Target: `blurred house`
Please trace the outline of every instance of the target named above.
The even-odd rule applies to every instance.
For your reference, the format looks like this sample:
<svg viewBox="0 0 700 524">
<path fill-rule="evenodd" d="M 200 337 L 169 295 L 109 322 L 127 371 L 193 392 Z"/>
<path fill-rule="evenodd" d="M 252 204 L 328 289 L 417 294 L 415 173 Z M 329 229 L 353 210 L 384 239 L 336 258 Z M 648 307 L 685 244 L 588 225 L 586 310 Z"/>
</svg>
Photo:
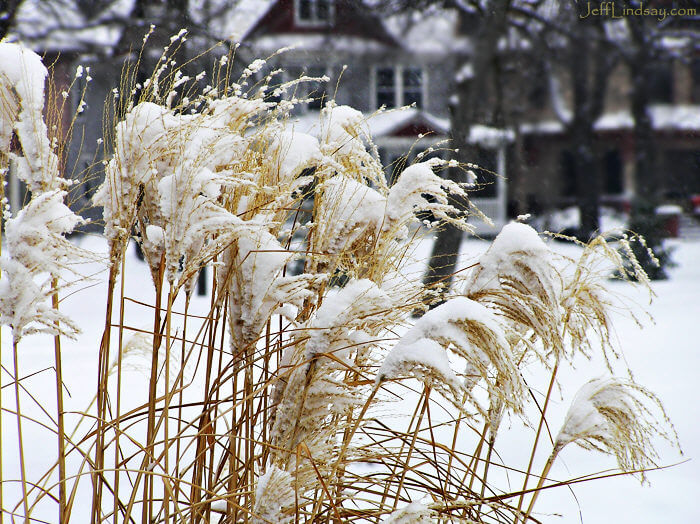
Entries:
<svg viewBox="0 0 700 524">
<path fill-rule="evenodd" d="M 363 112 L 367 118 L 367 125 L 387 171 L 387 178 L 390 182 L 420 154 L 423 159 L 435 155 L 449 157 L 452 146 L 448 140 L 450 134 L 449 101 L 455 87 L 455 74 L 471 46 L 469 39 L 459 35 L 457 30 L 458 20 L 453 11 L 437 11 L 418 22 L 404 16 L 381 18 L 375 13 L 359 7 L 357 2 L 341 0 L 291 0 L 249 1 L 243 0 L 221 31 L 240 45 L 236 58 L 244 63 L 260 57 L 271 57 L 266 72 L 279 68 L 285 70 L 276 82 L 296 79 L 303 75 L 314 77 L 329 77 L 326 83 L 302 83 L 292 95 L 297 98 L 312 97 L 313 101 L 299 110 L 296 116 L 302 129 L 312 132 L 323 104 L 332 98 L 338 104 L 349 105 Z M 474 126 L 470 140 L 479 158 L 475 162 L 485 169 L 476 169 L 477 181 L 484 186 L 473 202 L 496 223 L 494 228 L 480 221 L 475 225 L 482 234 L 496 233 L 506 221 L 506 186 L 503 177 L 494 176 L 494 171 L 505 176 L 507 150 L 512 141 L 512 132 L 483 126 Z M 289 50 L 275 55 L 280 48 L 292 46 Z M 376 114 L 380 107 L 390 110 Z"/>
<path fill-rule="evenodd" d="M 679 58 L 656 68 L 654 76 L 648 79 L 651 96 L 649 111 L 654 134 L 653 141 L 657 156 L 659 192 L 663 200 L 689 206 L 692 195 L 700 193 L 700 55 L 689 63 Z M 562 207 L 576 202 L 577 189 L 573 174 L 572 157 L 565 125 L 556 117 L 550 103 L 537 118 L 522 124 L 523 150 L 527 165 L 520 179 L 509 184 L 514 199 L 525 203 L 535 197 L 543 207 Z M 625 210 L 635 193 L 635 147 L 633 129 L 634 123 L 630 110 L 629 93 L 631 81 L 624 67 L 620 66 L 612 74 L 605 97 L 605 110 L 595 124 L 595 151 L 601 175 L 602 203 Z M 559 96 L 565 100 L 570 94 L 562 92 Z"/>
<path fill-rule="evenodd" d="M 230 47 L 237 43 L 236 61 L 241 67 L 255 59 L 270 57 L 268 69 L 283 68 L 278 82 L 303 76 L 328 77 L 328 82 L 299 84 L 292 96 L 313 98 L 309 104 L 298 109 L 294 116 L 305 130 L 312 130 L 327 99 L 355 107 L 366 115 L 369 128 L 391 180 L 424 149 L 428 155 L 449 155 L 450 108 L 457 85 L 472 74 L 473 39 L 481 19 L 474 13 L 435 8 L 419 13 L 381 16 L 351 0 L 224 0 L 205 2 L 179 2 L 190 10 L 174 22 L 190 23 L 195 30 L 188 43 L 192 56 L 219 38 Z M 564 82 L 523 39 L 508 37 L 499 42 L 499 57 L 506 62 L 505 72 L 513 76 L 501 83 L 503 92 L 490 92 L 482 104 L 485 116 L 470 131 L 470 148 L 478 181 L 484 185 L 473 195 L 476 205 L 497 222 L 494 228 L 478 223 L 480 234 L 495 234 L 510 216 L 574 204 L 580 190 L 573 176 L 571 141 L 566 128 L 566 108 L 572 104 Z M 90 65 L 92 79 L 83 113 L 78 116 L 66 163 L 83 182 L 74 198 L 78 207 L 87 207 L 91 193 L 100 181 L 100 162 L 103 151 L 97 140 L 103 135 L 104 102 L 121 79 L 121 64 L 135 56 L 150 22 L 158 24 L 167 17 L 169 1 L 102 0 L 98 2 L 25 0 L 15 33 L 41 53 L 54 53 L 59 85 L 69 85 L 77 64 Z M 691 195 L 700 193 L 700 55 L 689 60 L 681 57 L 659 65 L 649 80 L 653 104 L 650 110 L 659 164 L 660 191 L 670 201 L 686 203 Z M 602 202 L 624 208 L 635 193 L 633 123 L 629 108 L 630 80 L 623 65 L 614 69 L 605 94 L 605 109 L 595 126 L 595 152 L 602 175 Z M 75 105 L 85 80 L 80 78 L 73 85 L 69 100 Z M 155 35 L 149 43 L 158 55 L 168 35 Z M 505 118 L 490 118 L 488 110 L 501 104 Z M 412 108 L 375 114 L 379 107 L 396 108 L 408 105 Z M 501 120 L 500 129 L 487 125 Z M 99 210 L 86 213 L 98 217 Z"/>
<path fill-rule="evenodd" d="M 224 22 L 223 34 L 242 44 L 238 55 L 244 61 L 269 56 L 282 47 L 295 46 L 272 59 L 269 65 L 285 69 L 285 79 L 327 75 L 330 80 L 324 85 L 305 84 L 295 96 L 313 95 L 316 101 L 308 106 L 304 122 L 312 122 L 324 99 L 333 98 L 340 104 L 348 104 L 363 111 L 390 178 L 395 177 L 406 162 L 413 162 L 416 153 L 430 147 L 444 155 L 450 133 L 450 101 L 461 76 L 469 75 L 478 15 L 435 8 L 426 13 L 383 18 L 359 9 L 356 2 L 341 0 L 243 0 L 232 17 Z M 566 127 L 566 107 L 571 107 L 571 93 L 566 91 L 565 84 L 522 39 L 508 37 L 499 43 L 499 52 L 512 68 L 528 69 L 529 74 L 516 76 L 499 96 L 506 97 L 506 129 L 499 130 L 483 125 L 472 126 L 471 139 L 474 162 L 485 169 L 476 172 L 484 186 L 473 200 L 488 215 L 496 219 L 495 229 L 479 224 L 479 233 L 496 233 L 508 216 L 575 204 L 580 190 L 574 178 L 570 139 Z M 648 80 L 653 104 L 650 109 L 658 158 L 660 192 L 667 201 L 689 203 L 691 195 L 700 193 L 700 55 L 689 61 L 680 58 L 660 64 Z M 602 202 L 625 211 L 635 193 L 633 121 L 629 108 L 630 80 L 624 65 L 618 65 L 609 78 L 603 114 L 595 124 L 595 154 L 599 168 Z M 412 105 L 411 109 L 371 116 L 381 105 L 389 108 Z M 491 93 L 483 106 L 494 106 L 498 94 Z M 493 177 L 493 171 L 506 178 Z"/>
</svg>

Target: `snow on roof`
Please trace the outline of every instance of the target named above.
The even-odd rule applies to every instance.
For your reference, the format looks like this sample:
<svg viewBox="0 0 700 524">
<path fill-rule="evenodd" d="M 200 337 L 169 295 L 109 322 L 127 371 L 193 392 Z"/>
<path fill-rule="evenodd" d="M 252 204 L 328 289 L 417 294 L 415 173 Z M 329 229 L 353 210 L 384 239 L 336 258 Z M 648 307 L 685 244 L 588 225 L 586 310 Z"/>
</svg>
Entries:
<svg viewBox="0 0 700 524">
<path fill-rule="evenodd" d="M 423 12 L 415 11 L 409 14 L 395 15 L 384 19 L 384 24 L 390 34 L 408 50 L 425 54 L 434 53 L 438 54 L 456 51 L 456 50 L 469 51 L 471 47 L 468 39 L 459 35 L 457 30 L 458 16 L 455 10 L 449 9 L 431 9 Z"/>
<path fill-rule="evenodd" d="M 227 39 L 236 42 L 243 40 L 247 34 L 262 18 L 272 6 L 275 0 L 239 0 L 231 10 L 230 15 L 220 17 L 212 21 L 212 28 L 213 32 L 223 39 Z"/>
<path fill-rule="evenodd" d="M 58 0 L 25 0 L 20 6 L 16 19 L 16 28 L 11 34 L 11 39 L 23 41 L 32 48 L 42 51 L 80 51 L 96 47 L 110 49 L 116 44 L 122 33 L 122 25 L 107 23 L 108 19 L 128 16 L 132 9 L 135 0 L 115 0 L 102 10 L 96 16 L 88 17 L 79 9 L 75 3 Z"/>
<path fill-rule="evenodd" d="M 560 121 L 554 120 L 549 120 L 545 121 L 524 123 L 520 125 L 521 132 L 525 134 L 558 134 L 564 132 L 564 126 Z"/>
<path fill-rule="evenodd" d="M 283 48 L 290 47 L 296 50 L 316 50 L 320 49 L 360 53 L 385 50 L 386 46 L 378 41 L 354 36 L 327 34 L 276 33 L 255 38 L 255 51 L 264 54 L 272 54 Z"/>
<path fill-rule="evenodd" d="M 653 128 L 662 131 L 696 131 L 700 130 L 700 105 L 656 105 L 650 107 L 650 114 Z M 596 124 L 596 129 L 601 131 L 625 128 L 632 128 L 634 125 L 634 121 L 631 115 L 628 111 L 622 111 L 618 112 L 605 114 Z"/>
<path fill-rule="evenodd" d="M 415 108 L 407 108 L 374 113 L 364 113 L 364 121 L 367 129 L 373 138 L 389 137 L 394 133 L 411 125 L 418 124 L 432 128 L 437 135 L 446 135 L 449 131 L 449 120 L 440 118 Z M 296 130 L 314 135 L 320 132 L 321 117 L 319 111 L 310 111 L 302 115 L 292 118 Z"/>
<path fill-rule="evenodd" d="M 450 124 L 448 119 L 440 118 L 418 109 L 414 108 L 409 108 L 382 112 L 370 117 L 368 122 L 372 136 L 376 137 L 389 136 L 402 129 L 413 124 L 420 124 L 433 129 L 435 133 L 445 135 L 449 132 Z"/>
<path fill-rule="evenodd" d="M 700 130 L 700 105 L 676 105 L 672 106 L 658 106 L 652 109 L 652 120 L 659 129 L 692 130 Z"/>
<path fill-rule="evenodd" d="M 660 43 L 661 47 L 667 50 L 680 50 L 688 48 L 693 42 L 693 38 L 689 36 L 667 36 L 662 36 Z"/>
<path fill-rule="evenodd" d="M 365 121 L 370 134 L 375 140 L 384 137 L 391 137 L 395 133 L 414 125 L 431 128 L 434 132 L 434 136 L 447 136 L 450 131 L 450 123 L 448 118 L 441 118 L 419 109 L 413 108 L 386 111 L 370 114 L 364 114 Z M 514 132 L 509 129 L 500 129 L 482 125 L 473 125 L 470 132 L 470 142 L 488 148 L 496 148 L 503 144 L 514 140 Z M 311 111 L 300 116 L 292 118 L 296 130 L 314 135 L 320 133 L 320 116 L 318 111 Z"/>
<path fill-rule="evenodd" d="M 655 105 L 650 107 L 650 115 L 653 128 L 658 131 L 700 131 L 700 105 Z M 633 117 L 628 110 L 604 114 L 595 124 L 595 131 L 612 131 L 626 129 L 632 129 L 634 125 Z M 558 121 L 544 121 L 542 122 L 523 124 L 521 128 L 522 132 L 534 134 L 555 134 L 564 132 L 564 125 Z"/>
<path fill-rule="evenodd" d="M 477 144 L 487 148 L 495 148 L 506 143 L 514 141 L 515 135 L 512 129 L 502 129 L 478 124 L 471 126 L 469 140 L 470 143 Z"/>
<path fill-rule="evenodd" d="M 464 48 L 469 45 L 467 39 L 458 35 L 456 30 L 458 18 L 454 10 L 430 9 L 428 11 L 390 16 L 381 20 L 390 35 L 403 45 L 406 49 L 423 53 L 443 53 Z M 222 38 L 234 41 L 243 41 L 247 35 L 267 13 L 276 0 L 239 0 L 231 10 L 230 15 L 214 20 L 211 28 L 213 32 Z M 311 35 L 281 35 L 256 38 L 256 45 L 271 51 L 290 45 L 303 48 L 310 48 L 321 43 Z M 345 42 L 337 42 L 338 37 L 334 37 L 335 49 L 354 51 L 366 51 L 369 43 L 361 42 L 361 38 L 349 39 Z"/>
</svg>

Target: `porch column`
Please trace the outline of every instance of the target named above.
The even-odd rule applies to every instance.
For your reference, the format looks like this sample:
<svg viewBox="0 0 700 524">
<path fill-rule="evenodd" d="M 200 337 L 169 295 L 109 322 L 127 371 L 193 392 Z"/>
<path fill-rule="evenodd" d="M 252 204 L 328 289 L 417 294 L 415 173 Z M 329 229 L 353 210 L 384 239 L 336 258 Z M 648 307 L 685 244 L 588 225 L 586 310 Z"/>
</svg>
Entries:
<svg viewBox="0 0 700 524">
<path fill-rule="evenodd" d="M 497 153 L 497 170 L 498 176 L 496 180 L 496 187 L 498 207 L 497 216 L 497 222 L 501 227 L 506 224 L 507 218 L 507 211 L 506 164 L 506 141 L 501 141 L 498 146 Z"/>
</svg>

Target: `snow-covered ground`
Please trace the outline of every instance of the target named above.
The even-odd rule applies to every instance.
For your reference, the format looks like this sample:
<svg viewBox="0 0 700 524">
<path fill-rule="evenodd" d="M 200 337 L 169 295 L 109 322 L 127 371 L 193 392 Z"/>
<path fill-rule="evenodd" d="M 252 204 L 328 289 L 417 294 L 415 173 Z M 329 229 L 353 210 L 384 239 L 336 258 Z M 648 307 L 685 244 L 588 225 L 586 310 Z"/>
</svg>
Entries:
<svg viewBox="0 0 700 524">
<path fill-rule="evenodd" d="M 642 329 L 624 315 L 616 319 L 616 335 L 637 381 L 659 395 L 676 427 L 684 450 L 683 458 L 669 446 L 661 443 L 661 465 L 670 465 L 686 460 L 683 464 L 649 474 L 650 486 L 642 486 L 632 477 L 617 477 L 548 491 L 540 495 L 535 516 L 544 522 L 622 523 L 700 522 L 700 507 L 695 499 L 700 490 L 700 408 L 697 401 L 700 364 L 700 344 L 697 325 L 700 320 L 700 242 L 676 241 L 674 259 L 679 265 L 671 271 L 671 280 L 652 284 L 656 297 L 648 307 L 648 295 L 643 290 L 617 283 L 610 284 L 653 315 L 655 322 Z M 65 298 L 60 307 L 81 325 L 83 333 L 77 341 L 63 340 L 64 374 L 69 396 L 66 400 L 68 410 L 84 410 L 90 403 L 95 387 L 97 354 L 104 318 L 106 285 L 104 272 L 96 275 L 96 282 Z M 54 413 L 53 342 L 50 337 L 36 336 L 22 340 L 19 354 L 20 376 L 37 373 L 21 382 L 50 413 Z M 550 478 L 565 479 L 615 468 L 614 459 L 568 446 L 550 474 Z M 15 402 L 6 370 L 3 374 L 3 470 L 5 481 L 19 478 L 15 422 L 12 412 Z M 576 370 L 562 373 L 562 394 L 556 396 L 549 412 L 554 425 L 559 424 L 575 390 L 589 379 L 605 373 L 601 361 L 578 360 Z M 27 421 L 24 426 L 29 478 L 36 481 L 51 462 L 55 439 L 38 424 Z M 524 462 L 523 449 L 530 449 L 532 432 L 515 420 L 503 422 L 512 428 L 500 435 L 497 444 L 504 461 Z M 125 287 L 127 297 L 153 304 L 153 292 L 146 266 L 130 252 L 127 262 Z M 124 402 L 129 405 L 141 404 L 147 396 L 145 372 L 149 365 L 135 354 L 125 379 L 128 384 Z M 149 310 L 133 301 L 126 305 L 126 324 L 148 329 L 151 317 Z M 461 264 L 466 265 L 489 246 L 486 241 L 470 240 L 463 243 Z M 13 369 L 9 330 L 2 328 L 2 365 L 7 370 Z M 19 498 L 18 483 L 6 482 L 4 486 L 4 506 Z M 82 247 L 104 251 L 104 240 L 98 237 L 85 237 L 78 240 Z M 208 299 L 195 297 L 190 308 L 191 313 L 202 314 L 208 312 Z M 23 397 L 23 409 L 28 408 L 41 421 L 47 418 L 28 397 Z M 577 248 L 554 242 L 554 250 L 574 255 Z M 52 503 L 47 514 L 38 509 L 35 516 L 56 520 Z M 78 498 L 74 522 L 86 521 Z M 83 268 L 83 273 L 95 273 L 101 269 L 97 263 Z M 540 468 L 549 450 L 543 445 L 538 461 Z M 90 490 L 89 477 L 81 483 L 86 496 Z M 427 241 L 420 251 L 427 256 L 430 247 Z M 183 304 L 177 303 L 174 310 L 181 310 Z"/>
</svg>

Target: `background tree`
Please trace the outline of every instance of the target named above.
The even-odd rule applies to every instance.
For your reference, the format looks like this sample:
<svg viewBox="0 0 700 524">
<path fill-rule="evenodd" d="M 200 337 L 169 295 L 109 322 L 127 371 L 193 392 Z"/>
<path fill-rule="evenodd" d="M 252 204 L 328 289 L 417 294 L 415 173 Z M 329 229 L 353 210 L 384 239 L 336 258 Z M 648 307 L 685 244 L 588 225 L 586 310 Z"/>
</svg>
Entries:
<svg viewBox="0 0 700 524">
<path fill-rule="evenodd" d="M 670 66 L 670 78 L 674 60 L 689 60 L 700 41 L 700 34 L 697 30 L 699 18 L 693 20 L 667 17 L 662 20 L 648 16 L 629 16 L 624 18 L 625 35 L 619 43 L 619 52 L 628 70 L 630 81 L 630 109 L 633 122 L 635 197 L 633 202 L 629 228 L 644 237 L 646 246 L 636 240 L 632 244 L 635 254 L 647 273 L 654 279 L 663 279 L 667 277 L 665 268 L 670 262 L 670 251 L 662 245 L 665 234 L 664 219 L 656 214 L 656 210 L 662 199 L 662 183 L 659 170 L 656 137 L 651 109 L 654 100 L 650 79 L 657 75 L 660 66 Z M 617 8 L 635 9 L 641 7 L 643 3 L 633 0 L 616 1 Z M 659 7 L 668 8 L 688 5 L 682 2 L 664 2 Z M 671 82 L 669 96 L 673 98 L 673 82 Z M 650 256 L 647 247 L 654 252 L 656 261 Z"/>
<path fill-rule="evenodd" d="M 10 31 L 13 27 L 15 22 L 17 12 L 23 0 L 5 0 L 0 7 L 0 39 L 4 38 Z"/>
<path fill-rule="evenodd" d="M 567 89 L 571 94 L 571 108 L 559 116 L 565 126 L 568 139 L 580 216 L 579 238 L 588 241 L 599 229 L 599 211 L 601 188 L 601 173 L 594 146 L 595 124 L 603 112 L 606 92 L 609 78 L 617 59 L 607 38 L 603 18 L 597 17 L 581 18 L 579 11 L 572 3 L 562 2 L 555 22 L 557 31 L 547 35 L 556 42 L 547 55 L 553 67 L 564 67 L 568 84 Z M 555 97 L 561 94 L 553 93 Z"/>
<path fill-rule="evenodd" d="M 506 34 L 508 8 L 512 5 L 512 0 L 493 0 L 484 11 L 479 9 L 479 24 L 473 39 L 474 45 L 473 59 L 469 63 L 468 74 L 459 75 L 456 84 L 456 94 L 450 108 L 451 134 L 454 147 L 457 151 L 457 159 L 464 164 L 472 162 L 474 150 L 470 146 L 470 136 L 472 125 L 479 123 L 491 123 L 498 126 L 503 124 L 503 113 L 484 103 L 488 98 L 489 80 L 499 78 L 496 72 L 499 68 L 497 48 L 498 41 Z M 441 230 L 437 233 L 425 282 L 428 287 L 442 281 L 448 288 L 455 270 L 463 232 L 450 224 L 444 224 Z M 454 169 L 449 174 L 457 182 L 466 182 L 464 171 Z M 464 11 L 468 6 L 457 3 Z M 472 8 L 480 8 L 479 4 L 472 4 Z"/>
<path fill-rule="evenodd" d="M 454 102 L 451 106 L 451 136 L 458 160 L 464 163 L 473 163 L 476 156 L 469 139 L 472 127 L 477 124 L 518 129 L 527 115 L 533 87 L 542 88 L 542 73 L 554 80 L 561 74 L 567 79 L 566 90 L 571 93 L 569 108 L 555 80 L 544 86 L 551 96 L 553 105 L 565 128 L 574 169 L 581 220 L 579 236 L 588 240 L 599 228 L 598 211 L 600 195 L 600 172 L 594 149 L 594 124 L 603 111 L 606 83 L 615 61 L 609 49 L 602 20 L 582 21 L 575 5 L 568 3 L 523 2 L 516 0 L 426 0 L 417 3 L 399 0 L 386 0 L 378 4 L 380 8 L 393 13 L 409 10 L 423 11 L 429 6 L 454 9 L 461 16 L 471 21 L 467 25 L 473 48 L 458 59 L 462 64 L 456 72 Z M 462 234 L 446 224 L 437 234 L 425 283 L 429 286 L 441 281 L 448 285 L 455 270 Z M 448 175 L 459 182 L 463 174 L 453 169 Z M 521 167 L 515 162 L 510 176 L 517 175 Z"/>
</svg>

